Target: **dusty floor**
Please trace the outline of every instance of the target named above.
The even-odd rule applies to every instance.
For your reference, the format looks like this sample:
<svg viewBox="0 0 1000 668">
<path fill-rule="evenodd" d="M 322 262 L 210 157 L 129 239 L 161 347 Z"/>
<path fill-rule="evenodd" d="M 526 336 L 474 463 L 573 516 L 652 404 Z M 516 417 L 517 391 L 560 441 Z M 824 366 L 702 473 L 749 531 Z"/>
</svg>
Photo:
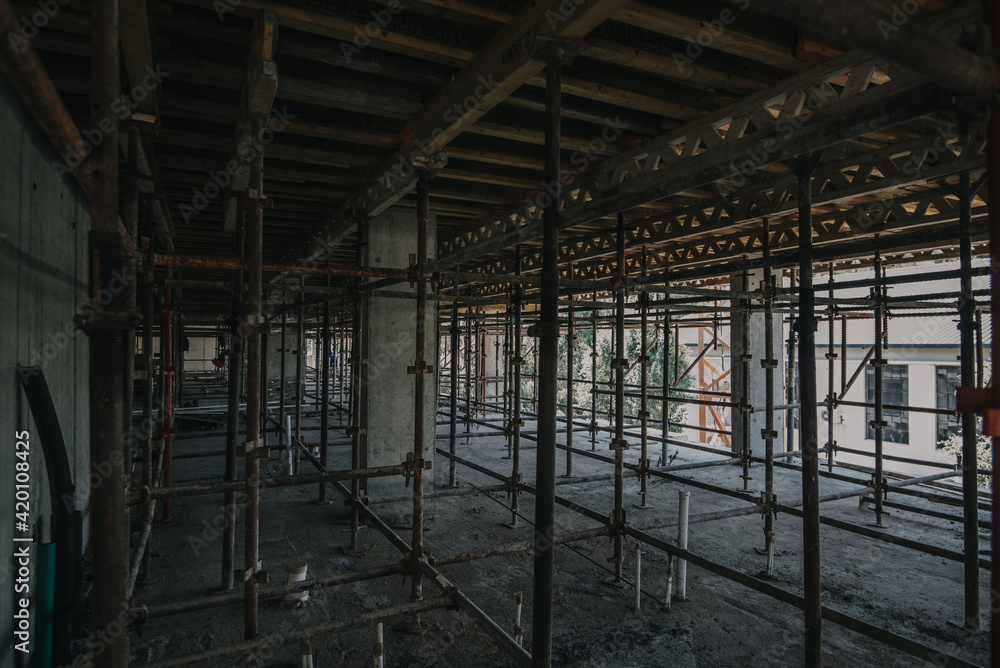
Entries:
<svg viewBox="0 0 1000 668">
<path fill-rule="evenodd" d="M 562 666 L 801 666 L 803 651 L 802 616 L 799 610 L 695 567 L 688 567 L 687 602 L 675 601 L 671 611 L 662 610 L 667 556 L 651 548 L 643 549 L 643 610 L 634 612 L 632 587 L 604 585 L 612 546 L 606 537 L 559 547 L 556 552 L 554 665 Z M 987 666 L 988 634 L 970 635 L 953 624 L 963 616 L 962 565 L 825 526 L 822 530 L 824 604 L 976 664 Z M 275 584 L 282 582 L 286 562 L 308 561 L 310 579 L 397 562 L 398 554 L 375 529 L 362 528 L 359 553 L 349 554 L 348 513 L 340 498 L 329 504 L 316 504 L 316 486 L 262 491 L 260 555 Z M 160 526 L 154 535 L 153 580 L 137 587 L 136 596 L 146 604 L 198 598 L 218 587 L 221 553 L 220 533 L 208 527 L 221 516 L 221 500 L 194 497 L 174 501 L 174 521 Z M 500 666 L 513 665 L 473 620 L 462 612 L 439 610 L 423 615 L 424 633 L 416 634 L 406 622 L 385 624 L 385 666 Z M 530 540 L 530 527 L 507 528 L 506 494 L 473 494 L 426 500 L 426 544 L 435 556 Z M 131 634 L 134 666 L 242 640 L 242 607 L 237 605 L 148 621 Z M 530 648 L 532 563 L 530 553 L 525 552 L 443 567 L 442 572 L 507 631 L 513 631 L 514 592 L 525 592 L 525 646 Z M 410 586 L 400 576 L 315 591 L 308 606 L 296 610 L 262 603 L 260 629 L 264 634 L 351 616 L 408 601 Z M 750 575 L 764 570 L 762 519 L 757 515 L 691 525 L 690 550 Z M 823 630 L 825 665 L 899 667 L 946 664 L 944 658 L 928 664 L 825 621 Z M 655 509 L 629 513 L 630 523 L 662 521 L 666 526 L 649 532 L 674 543 L 679 489 L 691 492 L 691 514 L 745 505 L 740 501 L 676 483 L 652 479 L 649 500 Z M 314 641 L 314 666 L 371 666 L 374 627 Z M 961 551 L 961 526 L 956 523 L 895 510 L 888 520 L 888 532 Z M 776 524 L 778 547 L 774 584 L 801 594 L 801 520 L 782 514 Z M 502 436 L 459 440 L 458 454 L 505 474 L 511 468 Z M 556 493 L 604 513 L 612 510 L 612 483 L 560 484 Z M 222 458 L 180 459 L 174 469 L 174 484 L 220 479 Z M 679 473 L 686 477 L 742 490 L 739 468 L 726 465 Z M 861 525 L 873 521 L 873 513 L 850 499 L 824 504 L 823 514 Z M 777 499 L 787 503 L 800 498 L 800 472 L 776 470 Z M 595 522 L 557 505 L 557 533 L 596 528 Z M 224 437 L 179 440 L 175 453 L 220 449 Z M 297 646 L 283 646 L 268 654 L 267 666 L 299 666 Z M 608 464 L 576 456 L 573 473 L 580 476 L 612 472 Z M 373 507 L 406 538 L 408 516 L 375 503 Z M 488 486 L 496 481 L 459 465 L 460 484 Z M 439 456 L 427 492 L 447 483 L 447 463 Z M 330 448 L 331 469 L 349 467 L 349 448 Z M 534 447 L 527 442 L 522 460 L 525 481 L 534 479 Z M 682 449 L 675 464 L 716 459 L 717 455 Z M 638 480 L 627 478 L 626 504 L 638 503 Z M 763 487 L 763 467 L 755 467 L 749 489 L 755 493 Z M 634 542 L 626 545 L 626 574 L 631 579 L 634 568 Z M 821 493 L 843 489 L 846 483 L 821 479 Z M 533 518 L 533 498 L 522 494 L 521 514 Z M 284 473 L 282 462 L 265 462 L 265 476 Z M 237 563 L 242 561 L 242 517 L 238 518 Z M 985 620 L 989 573 L 981 569 Z M 447 447 L 447 427 L 439 427 L 438 447 Z M 626 453 L 627 461 L 638 461 L 637 446 Z M 331 440 L 343 440 L 343 431 L 336 429 Z M 582 434 L 576 446 L 590 447 Z M 560 472 L 566 454 L 559 452 Z"/>
</svg>

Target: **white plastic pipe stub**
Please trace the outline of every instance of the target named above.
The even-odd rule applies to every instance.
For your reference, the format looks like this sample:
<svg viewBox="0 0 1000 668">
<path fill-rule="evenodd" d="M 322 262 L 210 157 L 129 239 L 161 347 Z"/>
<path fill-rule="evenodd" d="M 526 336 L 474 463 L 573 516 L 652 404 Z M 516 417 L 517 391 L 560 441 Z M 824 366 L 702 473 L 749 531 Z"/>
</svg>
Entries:
<svg viewBox="0 0 1000 668">
<path fill-rule="evenodd" d="M 286 585 L 304 581 L 306 578 L 308 567 L 307 562 L 293 562 L 286 565 Z M 309 598 L 309 591 L 304 591 L 286 594 L 283 598 L 286 603 L 304 604 Z"/>
</svg>

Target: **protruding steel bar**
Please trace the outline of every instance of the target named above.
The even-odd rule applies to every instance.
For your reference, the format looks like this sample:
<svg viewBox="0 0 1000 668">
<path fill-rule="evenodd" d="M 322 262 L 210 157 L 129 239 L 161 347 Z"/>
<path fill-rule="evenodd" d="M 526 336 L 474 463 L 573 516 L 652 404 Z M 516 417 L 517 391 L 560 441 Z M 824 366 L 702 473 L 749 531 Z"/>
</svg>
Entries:
<svg viewBox="0 0 1000 668">
<path fill-rule="evenodd" d="M 559 197 L 551 197 L 543 213 L 541 302 L 537 349 L 541 348 L 541 370 L 536 366 L 536 388 L 539 383 L 538 431 L 539 435 L 536 453 L 535 544 L 533 578 L 532 661 L 535 668 L 549 668 L 552 663 L 553 588 L 555 547 L 552 542 L 554 538 L 555 488 L 557 441 L 557 404 L 559 288 L 558 248 L 559 230 Z M 563 52 L 561 48 L 549 45 L 546 56 L 546 108 L 544 177 L 547 184 L 560 184 L 561 94 L 561 71 Z"/>
<path fill-rule="evenodd" d="M 816 384 L 815 335 L 817 327 L 813 281 L 812 210 L 812 170 L 815 156 L 802 157 L 798 165 L 799 237 L 799 314 L 794 326 L 799 336 L 800 368 L 799 402 L 802 407 L 800 418 L 800 449 L 802 453 L 804 595 L 805 627 L 805 667 L 820 668 L 822 664 L 822 623 L 820 549 L 820 527 L 818 431 L 816 404 Z"/>
<path fill-rule="evenodd" d="M 226 446 L 224 480 L 234 484 L 237 479 L 237 457 L 239 433 L 240 397 L 242 386 L 242 361 L 244 345 L 244 328 L 240 325 L 244 322 L 241 317 L 243 298 L 243 270 L 234 269 L 231 305 L 230 338 L 227 385 L 228 395 Z M 223 501 L 225 522 L 223 534 L 221 577 L 220 587 L 222 591 L 231 591 L 234 586 L 235 550 L 236 490 L 225 492 Z M 242 260 L 245 244 L 245 226 L 240 215 L 234 234 L 234 255 Z"/>
<path fill-rule="evenodd" d="M 978 562 L 979 552 L 978 469 L 978 439 L 976 414 L 972 412 L 963 412 L 961 416 L 964 524 L 963 522 L 964 550 L 965 627 L 977 632 L 981 625 L 979 573 Z M 976 381 L 975 364 L 975 327 L 974 316 L 976 308 L 972 279 L 972 245 L 970 236 L 961 236 L 960 241 L 961 285 L 961 296 L 958 302 L 960 341 L 960 363 L 961 385 L 965 387 L 975 387 Z M 971 181 L 969 171 L 960 173 L 960 222 L 964 230 L 971 227 Z"/>
<path fill-rule="evenodd" d="M 259 508 L 261 434 L 259 417 L 261 406 L 261 363 L 262 357 L 260 327 L 262 320 L 262 290 L 263 200 L 251 198 L 247 234 L 248 247 L 247 260 L 248 271 L 247 336 L 247 395 L 245 461 L 244 568 L 240 575 L 244 585 L 244 639 L 249 640 L 258 636 L 258 584 L 261 574 L 259 559 Z M 263 156 L 259 153 L 250 164 L 250 188 L 258 199 L 263 197 Z"/>
</svg>

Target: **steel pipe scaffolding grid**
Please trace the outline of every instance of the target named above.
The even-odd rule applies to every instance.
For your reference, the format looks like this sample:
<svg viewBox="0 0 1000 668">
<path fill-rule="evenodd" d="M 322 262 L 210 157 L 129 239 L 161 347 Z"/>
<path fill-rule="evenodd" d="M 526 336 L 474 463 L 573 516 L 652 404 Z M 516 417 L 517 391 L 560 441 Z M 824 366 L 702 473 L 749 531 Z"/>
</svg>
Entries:
<svg viewBox="0 0 1000 668">
<path fill-rule="evenodd" d="M 984 627 L 980 570 L 991 570 L 991 600 L 1000 599 L 993 558 L 997 524 L 981 475 L 996 489 L 995 467 L 979 464 L 979 433 L 1000 439 L 1000 391 L 990 378 L 998 331 L 982 322 L 1000 288 L 975 289 L 974 257 L 989 238 L 990 268 L 999 264 L 1000 213 L 984 206 L 1000 191 L 1000 136 L 989 35 L 966 32 L 960 45 L 953 40 L 968 7 L 918 26 L 902 24 L 880 42 L 871 12 L 852 3 L 762 1 L 759 8 L 862 50 L 750 94 L 736 109 L 707 113 L 710 122 L 640 142 L 564 184 L 563 153 L 580 110 L 570 98 L 586 88 L 573 64 L 591 30 L 610 16 L 628 18 L 626 3 L 594 0 L 563 29 L 534 32 L 550 2 L 522 10 L 511 25 L 530 28 L 531 52 L 501 89 L 506 96 L 536 75 L 544 99 L 517 98 L 544 113 L 544 131 L 528 138 L 543 149 L 541 195 L 479 236 L 465 228 L 444 242 L 430 231 L 434 184 L 448 197 L 449 168 L 438 151 L 489 108 L 389 161 L 392 171 L 376 175 L 325 225 L 334 232 L 307 263 L 274 259 L 270 209 L 298 176 L 280 163 L 291 156 L 280 142 L 241 156 L 223 207 L 233 257 L 209 256 L 162 245 L 156 201 L 138 182 L 155 180 L 143 136 L 134 124 L 124 134 L 123 196 L 120 203 L 117 123 L 76 176 L 91 203 L 90 267 L 95 294 L 122 271 L 143 275 L 143 305 L 133 284 L 90 322 L 90 460 L 96 468 L 118 461 L 89 496 L 94 561 L 91 620 L 96 634 L 113 627 L 124 608 L 132 627 L 242 602 L 244 640 L 150 662 L 159 668 L 237 660 L 260 666 L 268 649 L 296 644 L 311 667 L 312 643 L 378 625 L 377 662 L 383 661 L 385 621 L 406 619 L 417 633 L 433 610 L 461 610 L 516 665 L 548 667 L 558 662 L 556 593 L 562 554 L 579 556 L 609 575 L 610 592 L 641 616 L 658 555 L 667 558 L 665 610 L 686 595 L 688 566 L 803 610 L 803 665 L 822 666 L 828 622 L 939 666 L 977 666 L 960 651 L 841 610 L 824 598 L 823 528 L 962 565 L 964 629 L 974 634 Z M 371 527 L 399 554 L 398 562 L 268 587 L 267 502 L 304 503 L 293 491 L 318 485 L 309 498 L 325 505 L 331 489 L 347 502 L 346 554 L 374 549 L 363 537 Z M 852 157 L 829 148 L 851 140 L 875 141 L 888 128 L 952 111 L 962 116 L 962 155 L 986 151 L 986 164 L 937 172 L 935 159 L 919 166 L 946 194 L 931 203 L 906 182 L 853 185 L 854 197 L 830 196 L 831 164 Z M 372 341 L 371 299 L 406 299 L 414 308 L 412 445 L 398 464 L 367 466 L 372 424 L 387 418 L 369 404 L 369 389 L 389 356 Z M 896 318 L 958 319 L 960 392 L 956 405 L 930 407 L 886 400 Z M 222 504 L 220 588 L 205 597 L 175 601 L 139 601 L 134 592 L 176 574 L 156 557 L 156 541 L 190 520 L 175 500 L 209 496 Z M 410 580 L 406 600 L 277 633 L 261 602 L 400 575 Z M 93 2 L 89 41 L 72 47 L 90 57 L 91 120 L 100 128 L 138 51 L 120 26 L 118 1 Z M 427 505 L 475 495 L 495 500 L 513 527 L 532 526 L 532 539 L 437 555 L 452 536 L 430 530 Z M 491 616 L 440 571 L 448 565 L 531 552 L 531 596 L 518 592 L 514 626 Z M 278 86 L 274 60 L 278 16 L 252 2 L 249 71 L 237 116 L 237 138 L 263 136 Z M 763 527 L 762 575 L 751 575 L 689 544 L 689 529 L 758 514 Z M 954 463 L 892 454 L 890 419 L 904 412 L 959 418 L 961 447 Z M 194 271 L 232 278 L 217 285 L 222 376 L 188 376 L 187 337 L 212 325 L 185 312 L 209 282 L 186 279 Z M 365 264 L 368 228 L 392 205 L 415 214 L 415 242 L 408 270 Z M 734 214 L 734 156 L 757 155 L 783 121 L 793 132 L 752 164 L 785 184 L 773 202 Z M 58 96 L 33 48 L 9 45 L 1 63 L 18 90 Z M 898 535 L 891 510 L 961 524 L 961 550 Z M 781 514 L 801 524 L 801 586 L 779 585 L 774 577 Z M 724 197 L 713 218 L 699 211 L 697 225 L 670 227 L 671 196 L 716 184 Z M 888 270 L 950 238 L 960 268 L 905 278 Z M 849 409 L 864 410 L 873 448 L 837 442 L 834 417 Z M 130 664 L 129 634 L 114 634 L 91 658 L 94 665 L 121 668 Z M 57 146 L 76 130 L 64 110 L 34 106 L 32 111 Z M 875 505 L 871 526 L 822 513 L 840 499 Z M 865 354 L 848 356 L 849 321 L 872 323 L 875 340 Z M 220 430 L 211 451 L 184 451 L 180 443 L 205 422 Z M 448 435 L 426 443 L 427 397 L 436 396 Z M 688 516 L 689 488 L 728 506 Z M 371 494 L 375 482 L 400 479 L 413 488 L 401 497 Z M 777 483 L 800 475 L 800 500 L 777 499 Z M 683 167 L 677 185 L 649 177 L 674 160 Z M 134 388 L 139 387 L 144 438 L 132 439 Z M 406 539 L 389 519 L 394 502 L 407 504 Z M 434 455 L 448 459 L 447 483 L 434 490 Z M 210 481 L 176 475 L 191 460 L 212 474 Z M 1000 35 L 1000 10 L 986 1 L 983 24 Z M 633 477 L 642 519 L 626 511 L 626 489 Z M 681 489 L 682 510 L 665 514 L 667 490 Z M 147 194 L 147 239 L 139 238 L 140 193 Z M 896 294 L 905 282 L 934 283 L 921 294 Z M 343 266 L 343 241 L 354 239 L 355 266 Z M 330 439 L 334 410 L 349 440 Z M 990 635 L 990 666 L 1000 661 L 1000 640 Z M 979 550 L 983 527 L 990 527 L 993 550 Z M 863 375 L 864 402 L 846 398 Z M 11 3 L 0 0 L 0 21 L 12 24 Z M 827 372 L 826 397 L 818 397 L 817 369 Z M 816 101 L 826 94 L 842 98 L 829 110 Z M 826 411 L 826 445 L 820 445 L 820 411 Z M 277 398 L 269 360 L 278 352 Z M 864 278 L 841 280 L 840 271 L 868 271 Z M 873 223 L 863 209 L 874 201 L 881 212 Z M 892 470 L 896 464 L 921 468 L 918 476 Z M 535 517 L 525 517 L 521 496 L 530 497 Z M 244 543 L 243 567 L 235 566 L 238 537 Z M 307 443 L 308 423 L 318 424 L 319 438 Z M 565 453 L 565 474 L 557 476 L 557 451 Z M 905 225 L 933 209 L 940 218 Z M 226 403 L 198 405 L 198 392 Z M 457 159 L 475 161 L 459 141 Z M 307 51 L 293 36 L 292 54 Z M 678 541 L 662 538 L 676 524 Z M 648 448 L 662 445 L 655 465 Z M 601 239 L 587 246 L 576 234 Z"/>
</svg>

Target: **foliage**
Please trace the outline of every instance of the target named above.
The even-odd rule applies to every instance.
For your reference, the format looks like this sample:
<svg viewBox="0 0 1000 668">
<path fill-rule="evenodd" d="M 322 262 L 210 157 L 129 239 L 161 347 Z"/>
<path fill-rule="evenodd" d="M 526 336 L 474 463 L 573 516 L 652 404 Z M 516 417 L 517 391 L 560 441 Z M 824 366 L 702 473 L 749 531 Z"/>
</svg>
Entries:
<svg viewBox="0 0 1000 668">
<path fill-rule="evenodd" d="M 590 322 L 591 312 L 581 312 L 576 315 L 575 327 L 576 343 L 574 350 L 574 392 L 575 416 L 590 416 L 592 368 L 591 355 L 594 349 L 594 333 Z M 647 346 L 650 360 L 648 366 L 648 395 L 658 397 L 662 395 L 664 365 L 663 361 L 664 333 L 660 328 L 648 327 L 647 332 Z M 606 329 L 599 329 L 597 335 L 597 358 L 596 362 L 597 388 L 602 391 L 613 391 L 615 378 L 611 365 L 614 355 L 612 340 L 613 333 Z M 641 366 L 638 362 L 641 352 L 641 329 L 626 330 L 625 351 L 630 367 L 625 377 L 626 393 L 638 394 L 641 377 Z M 523 368 L 524 380 L 521 394 L 529 408 L 534 392 L 531 376 L 535 373 L 535 352 L 531 347 L 535 341 L 527 340 L 524 348 L 525 364 Z M 559 338 L 558 403 L 564 407 L 567 399 L 568 336 Z M 682 374 L 688 365 L 686 352 L 681 348 L 675 365 L 673 350 L 673 332 L 668 333 L 667 376 L 673 386 L 676 375 L 675 368 Z M 597 397 L 596 407 L 598 419 L 611 419 L 614 409 L 614 395 L 601 393 Z M 678 400 L 683 396 L 674 392 L 669 408 L 670 421 L 677 424 L 684 421 L 686 409 Z M 662 417 L 662 405 L 660 400 L 648 399 L 651 428 L 658 428 Z M 625 396 L 625 415 L 637 416 L 641 407 L 641 399 L 637 396 Z M 680 387 L 691 388 L 694 382 L 690 376 L 681 381 Z M 672 426 L 671 431 L 680 432 L 682 427 Z M 565 415 L 565 407 L 559 410 Z M 601 315 L 609 312 L 597 312 Z"/>
<path fill-rule="evenodd" d="M 992 470 L 992 438 L 982 433 L 982 424 L 980 418 L 977 425 L 977 469 Z M 939 441 L 939 446 L 948 453 L 954 456 L 960 461 L 963 447 L 961 429 L 951 435 L 946 439 Z M 978 487 L 990 489 L 991 485 L 991 476 L 981 474 L 977 476 Z"/>
</svg>

